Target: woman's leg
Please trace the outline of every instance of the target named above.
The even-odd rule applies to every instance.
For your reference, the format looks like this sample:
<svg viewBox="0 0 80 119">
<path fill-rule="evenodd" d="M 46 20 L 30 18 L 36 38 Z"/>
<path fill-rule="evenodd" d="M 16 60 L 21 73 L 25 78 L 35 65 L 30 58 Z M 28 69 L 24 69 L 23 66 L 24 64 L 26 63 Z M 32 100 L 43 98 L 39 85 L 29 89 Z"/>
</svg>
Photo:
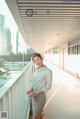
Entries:
<svg viewBox="0 0 80 119">
<path fill-rule="evenodd" d="M 31 119 L 43 119 L 43 116 L 42 115 L 38 117 L 34 117 Z"/>
<path fill-rule="evenodd" d="M 33 97 L 32 98 L 32 105 L 33 115 L 33 119 L 43 119 L 41 117 L 42 113 L 45 103 L 46 99 L 46 95 L 44 93 L 37 96 Z"/>
</svg>

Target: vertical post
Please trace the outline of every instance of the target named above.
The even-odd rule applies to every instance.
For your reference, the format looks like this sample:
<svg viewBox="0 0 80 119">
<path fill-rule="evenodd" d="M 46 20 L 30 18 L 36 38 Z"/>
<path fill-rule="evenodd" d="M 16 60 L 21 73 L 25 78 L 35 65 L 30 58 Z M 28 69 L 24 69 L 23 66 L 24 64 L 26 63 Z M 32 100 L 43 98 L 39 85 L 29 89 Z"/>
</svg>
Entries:
<svg viewBox="0 0 80 119">
<path fill-rule="evenodd" d="M 24 57 L 25 55 L 23 51 L 22 57 L 23 63 L 23 68 L 25 64 Z"/>
<path fill-rule="evenodd" d="M 18 47 L 19 35 L 19 29 L 16 34 L 16 54 L 18 54 Z"/>
</svg>

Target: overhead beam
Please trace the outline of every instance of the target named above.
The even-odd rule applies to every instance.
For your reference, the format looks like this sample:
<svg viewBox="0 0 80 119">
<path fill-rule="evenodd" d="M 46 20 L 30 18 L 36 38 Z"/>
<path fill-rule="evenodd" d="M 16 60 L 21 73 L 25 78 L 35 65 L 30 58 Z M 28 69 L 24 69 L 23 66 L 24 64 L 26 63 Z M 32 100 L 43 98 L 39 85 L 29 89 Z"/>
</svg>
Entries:
<svg viewBox="0 0 80 119">
<path fill-rule="evenodd" d="M 16 0 L 5 0 L 13 16 L 18 27 L 23 37 L 23 38 L 27 44 L 29 44 L 27 39 L 26 36 L 24 28 L 20 15 L 19 11 Z"/>
</svg>

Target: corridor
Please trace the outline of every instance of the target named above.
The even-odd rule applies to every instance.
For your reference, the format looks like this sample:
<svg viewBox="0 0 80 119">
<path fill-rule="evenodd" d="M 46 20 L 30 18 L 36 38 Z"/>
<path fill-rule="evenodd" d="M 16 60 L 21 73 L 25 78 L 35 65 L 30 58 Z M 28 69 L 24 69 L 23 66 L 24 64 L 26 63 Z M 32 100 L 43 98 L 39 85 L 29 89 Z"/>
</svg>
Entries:
<svg viewBox="0 0 80 119">
<path fill-rule="evenodd" d="M 44 112 L 45 114 L 44 119 L 80 119 L 80 81 L 77 77 L 70 74 L 66 72 L 51 64 L 50 65 L 47 61 L 48 67 L 50 67 L 52 69 L 53 73 L 53 85 L 51 90 L 48 94 L 48 98 L 47 102 L 48 101 L 45 107 Z"/>
<path fill-rule="evenodd" d="M 8 119 L 24 119 L 23 116 L 24 114 L 25 118 L 25 119 L 29 119 L 30 103 L 30 101 L 28 97 L 25 92 L 28 90 L 31 79 L 35 71 L 35 69 L 32 61 L 31 60 L 32 56 L 34 52 L 40 53 L 43 58 L 44 56 L 44 62 L 53 72 L 53 79 L 52 86 L 51 90 L 47 93 L 46 106 L 45 104 L 43 115 L 44 115 L 44 119 L 80 119 L 80 0 L 0 0 L 0 56 L 0 68 L 1 68 L 5 69 L 5 65 L 6 61 L 9 65 L 11 61 L 11 68 L 13 69 L 6 68 L 6 74 L 1 71 L 0 72 L 0 77 L 1 75 L 0 82 L 0 113 L 6 111 L 8 115 Z M 28 61 L 29 62 L 26 66 L 25 63 Z M 19 66 L 16 65 L 20 62 Z"/>
</svg>

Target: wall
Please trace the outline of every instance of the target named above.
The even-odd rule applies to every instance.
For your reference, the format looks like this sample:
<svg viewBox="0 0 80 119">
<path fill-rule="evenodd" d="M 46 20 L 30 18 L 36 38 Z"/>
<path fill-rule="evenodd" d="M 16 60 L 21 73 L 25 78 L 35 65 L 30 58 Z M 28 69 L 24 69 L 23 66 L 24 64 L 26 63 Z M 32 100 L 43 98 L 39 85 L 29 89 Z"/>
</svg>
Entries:
<svg viewBox="0 0 80 119">
<path fill-rule="evenodd" d="M 63 44 L 57 48 L 53 49 L 53 48 L 48 51 L 44 54 L 44 58 L 51 63 L 55 65 L 56 65 L 62 69 L 63 69 L 75 75 L 76 76 L 80 77 L 80 54 L 69 54 L 68 49 L 69 51 L 68 44 L 70 43 L 67 42 Z"/>
</svg>

